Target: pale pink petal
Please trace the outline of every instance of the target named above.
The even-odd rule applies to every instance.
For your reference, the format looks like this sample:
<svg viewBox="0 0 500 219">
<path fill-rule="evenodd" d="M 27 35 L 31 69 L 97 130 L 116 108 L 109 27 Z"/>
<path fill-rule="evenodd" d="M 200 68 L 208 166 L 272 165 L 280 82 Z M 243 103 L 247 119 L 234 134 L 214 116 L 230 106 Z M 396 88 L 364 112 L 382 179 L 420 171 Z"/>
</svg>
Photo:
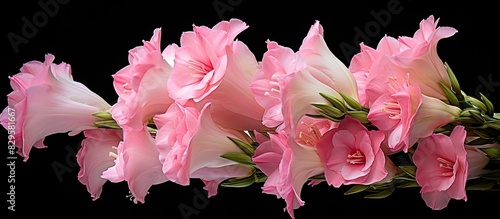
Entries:
<svg viewBox="0 0 500 219">
<path fill-rule="evenodd" d="M 80 167 L 78 174 L 78 180 L 85 185 L 93 200 L 99 199 L 103 186 L 107 181 L 106 179 L 101 177 L 102 173 L 107 169 L 115 164 L 114 162 L 115 158 L 109 155 L 112 153 L 117 153 L 116 148 L 122 139 L 122 130 L 104 129 L 95 129 L 93 130 L 88 130 L 84 131 L 85 139 L 82 141 L 81 146 L 76 155 L 77 161 Z"/>
</svg>

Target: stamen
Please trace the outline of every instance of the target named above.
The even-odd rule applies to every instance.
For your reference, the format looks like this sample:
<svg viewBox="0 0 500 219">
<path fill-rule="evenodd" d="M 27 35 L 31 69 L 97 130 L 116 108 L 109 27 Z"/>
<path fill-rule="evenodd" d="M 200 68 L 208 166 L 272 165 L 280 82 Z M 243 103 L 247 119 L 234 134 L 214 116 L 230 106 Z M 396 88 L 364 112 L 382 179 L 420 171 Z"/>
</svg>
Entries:
<svg viewBox="0 0 500 219">
<path fill-rule="evenodd" d="M 435 158 L 439 161 L 439 167 L 445 169 L 445 170 L 442 174 L 442 176 L 452 176 L 453 174 L 453 167 L 454 163 L 441 157 L 439 157 Z"/>
<path fill-rule="evenodd" d="M 401 109 L 399 104 L 394 102 L 384 102 L 384 105 L 387 107 L 382 108 L 382 111 L 387 113 L 389 114 L 389 118 L 394 119 L 399 119 L 401 118 L 400 113 Z"/>
<path fill-rule="evenodd" d="M 212 69 L 201 62 L 200 62 L 196 60 L 191 60 L 191 59 L 187 61 L 191 64 L 193 65 L 190 65 L 187 67 L 195 71 L 200 72 L 203 76 L 207 73 L 212 70 Z M 198 73 L 197 75 L 196 73 L 194 74 L 190 74 L 190 76 L 199 77 L 200 77 Z"/>
<path fill-rule="evenodd" d="M 351 164 L 364 164 L 366 161 L 366 159 L 364 155 L 358 150 L 353 154 L 349 154 L 346 161 Z"/>
<path fill-rule="evenodd" d="M 315 143 L 318 142 L 321 138 L 321 134 L 319 130 L 316 125 L 310 125 L 304 122 L 305 121 L 300 121 L 300 124 L 303 125 L 307 126 L 307 132 L 299 132 L 299 133 L 298 137 L 303 140 L 306 145 L 313 147 L 317 144 Z"/>
</svg>

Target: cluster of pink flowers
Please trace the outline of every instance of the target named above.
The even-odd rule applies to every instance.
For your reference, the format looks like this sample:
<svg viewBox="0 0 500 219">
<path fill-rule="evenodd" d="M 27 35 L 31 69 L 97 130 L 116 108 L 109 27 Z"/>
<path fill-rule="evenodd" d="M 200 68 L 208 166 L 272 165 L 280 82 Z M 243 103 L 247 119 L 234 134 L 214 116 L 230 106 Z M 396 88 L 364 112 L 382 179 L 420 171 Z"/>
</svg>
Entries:
<svg viewBox="0 0 500 219">
<path fill-rule="evenodd" d="M 469 181 L 494 171 L 485 167 L 492 162 L 490 150 L 499 150 L 500 118 L 486 98 L 478 99 L 468 96 L 461 90 L 448 65 L 437 54 L 438 41 L 456 34 L 455 28 L 438 26 L 438 20 L 431 16 L 420 21 L 420 27 L 412 37 L 383 37 L 375 49 L 361 43 L 360 49 L 347 67 L 332 53 L 324 39 L 324 30 L 319 21 L 313 23 L 297 52 L 272 40 L 266 41 L 267 49 L 260 61 L 237 36 L 249 26 L 238 18 L 222 21 L 211 27 L 193 25 L 193 30 L 181 33 L 180 44 L 161 45 L 161 28 L 155 29 L 150 40 L 130 50 L 128 56 L 129 64 L 113 74 L 113 85 L 118 97 L 117 103 L 110 104 L 82 84 L 73 80 L 70 65 L 66 63 L 55 64 L 53 54 L 47 54 L 44 61 L 31 61 L 24 64 L 18 73 L 10 77 L 13 91 L 8 96 L 8 105 L 0 116 L 1 124 L 7 129 L 9 108 L 16 111 L 15 140 L 18 154 L 27 160 L 32 148 L 45 148 L 44 138 L 55 133 L 83 134 L 84 139 L 76 156 L 80 169 L 78 178 L 94 200 L 99 199 L 104 183 L 126 181 L 136 203 L 143 203 L 151 186 L 169 181 L 186 186 L 196 179 L 202 180 L 209 197 L 216 195 L 220 186 L 243 186 L 262 182 L 262 192 L 284 200 L 288 214 L 294 219 L 294 210 L 305 204 L 300 195 L 303 187 L 324 183 L 336 188 L 349 185 L 355 186 L 388 185 L 396 187 L 405 182 L 421 188 L 420 192 L 427 206 L 436 210 L 445 208 L 451 199 L 467 201 L 466 186 Z M 390 156 L 406 153 L 411 159 L 409 164 L 398 166 Z M 472 129 L 482 117 L 485 129 Z"/>
</svg>

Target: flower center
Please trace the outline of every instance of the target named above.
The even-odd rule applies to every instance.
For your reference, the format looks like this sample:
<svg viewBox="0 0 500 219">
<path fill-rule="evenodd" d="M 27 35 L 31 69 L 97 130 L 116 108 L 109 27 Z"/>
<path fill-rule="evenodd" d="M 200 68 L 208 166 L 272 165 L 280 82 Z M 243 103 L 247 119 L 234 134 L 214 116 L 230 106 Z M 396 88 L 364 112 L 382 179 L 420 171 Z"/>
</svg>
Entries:
<svg viewBox="0 0 500 219">
<path fill-rule="evenodd" d="M 366 159 L 364 155 L 361 151 L 357 150 L 356 151 L 356 152 L 347 156 L 347 160 L 346 161 L 351 164 L 364 164 L 366 161 Z"/>
<path fill-rule="evenodd" d="M 188 68 L 193 70 L 193 72 L 190 72 L 190 76 L 193 77 L 203 77 L 209 72 L 213 70 L 214 69 L 210 66 L 208 66 L 203 63 L 199 61 L 190 59 L 189 61 L 188 59 L 189 64 Z"/>
<path fill-rule="evenodd" d="M 306 122 L 302 121 L 299 124 L 307 126 L 306 132 L 302 131 L 300 131 L 298 135 L 299 139 L 301 139 L 305 145 L 312 147 L 315 147 L 317 142 L 321 139 L 321 134 L 317 126 L 313 124 L 314 125 L 307 124 Z"/>
<path fill-rule="evenodd" d="M 442 174 L 444 176 L 452 176 L 453 174 L 453 169 L 454 163 L 446 159 L 439 157 L 437 159 L 439 163 L 439 167 L 443 169 L 444 170 Z"/>
<path fill-rule="evenodd" d="M 401 109 L 399 103 L 393 102 L 384 102 L 385 107 L 382 108 L 382 111 L 387 113 L 388 115 L 389 113 L 389 118 L 394 119 L 399 119 L 401 118 L 401 114 L 400 116 Z"/>
<path fill-rule="evenodd" d="M 116 160 L 118 157 L 117 150 L 118 152 L 118 147 L 114 146 L 112 146 L 112 150 L 113 148 L 116 152 L 116 153 L 111 151 L 109 152 L 109 156 L 114 158 Z"/>
<path fill-rule="evenodd" d="M 264 92 L 264 94 L 265 96 L 277 99 L 281 98 L 280 97 L 280 91 L 279 84 L 276 80 L 277 75 L 273 75 L 270 81 L 269 82 L 270 88 L 269 90 Z"/>
</svg>

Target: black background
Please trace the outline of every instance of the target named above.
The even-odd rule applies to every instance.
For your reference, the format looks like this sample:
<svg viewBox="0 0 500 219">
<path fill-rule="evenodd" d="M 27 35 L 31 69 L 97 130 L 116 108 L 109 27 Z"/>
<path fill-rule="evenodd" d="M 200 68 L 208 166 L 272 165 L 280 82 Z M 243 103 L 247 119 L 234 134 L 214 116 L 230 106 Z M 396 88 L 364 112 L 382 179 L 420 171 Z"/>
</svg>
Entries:
<svg viewBox="0 0 500 219">
<path fill-rule="evenodd" d="M 357 47 L 353 40 L 358 36 L 357 28 L 366 34 L 363 41 L 373 47 L 384 34 L 396 37 L 402 35 L 411 36 L 419 27 L 419 22 L 431 15 L 440 18 L 439 26 L 451 26 L 459 31 L 452 37 L 439 41 L 438 50 L 440 57 L 451 65 L 464 91 L 470 95 L 475 95 L 482 91 L 495 105 L 499 106 L 500 78 L 498 74 L 498 11 L 486 1 L 439 1 L 394 0 L 374 1 L 345 1 L 340 3 L 323 1 L 307 1 L 272 3 L 268 1 L 233 0 L 185 1 L 71 1 L 63 2 L 49 14 L 37 3 L 50 1 L 11 1 L 9 5 L 2 6 L 2 51 L 0 87 L 2 95 L 7 95 L 11 90 L 7 76 L 16 74 L 23 63 L 33 60 L 43 61 L 45 53 L 53 53 L 56 63 L 65 62 L 71 64 L 75 81 L 81 82 L 112 104 L 117 98 L 112 86 L 112 75 L 128 64 L 128 49 L 142 45 L 142 40 L 149 40 L 155 27 L 162 27 L 162 48 L 171 43 L 179 43 L 181 32 L 192 30 L 192 25 L 212 26 L 223 19 L 238 18 L 246 22 L 250 27 L 238 35 L 238 39 L 247 44 L 259 61 L 266 48 L 265 40 L 270 39 L 296 51 L 315 20 L 319 20 L 325 30 L 325 39 L 331 50 L 347 65 L 350 57 L 340 49 L 342 43 Z M 284 200 L 262 193 L 259 185 L 237 189 L 220 187 L 218 195 L 207 200 L 197 199 L 203 185 L 195 180 L 190 187 L 168 183 L 152 186 L 144 204 L 134 204 L 127 198 L 128 190 L 125 183 L 106 183 L 100 199 L 93 201 L 83 185 L 77 181 L 78 168 L 74 157 L 83 136 L 69 137 L 63 133 L 47 137 L 45 143 L 49 147 L 45 149 L 33 149 L 27 162 L 18 157 L 15 168 L 15 213 L 9 211 L 9 215 L 37 215 L 72 217 L 79 215 L 156 216 L 168 218 L 183 218 L 179 207 L 196 209 L 189 218 L 290 218 L 283 210 L 285 204 Z M 364 217 L 369 216 L 396 218 L 410 216 L 426 216 L 446 218 L 472 214 L 477 218 L 483 218 L 498 210 L 500 201 L 498 193 L 468 192 L 468 202 L 451 200 L 447 208 L 440 211 L 433 211 L 426 207 L 417 189 L 400 189 L 388 198 L 380 200 L 367 200 L 360 195 L 344 196 L 345 187 L 337 189 L 323 185 L 303 188 L 302 199 L 307 203 L 295 211 L 296 218 Z M 44 12 L 47 20 L 40 19 L 32 36 L 23 35 L 23 26 L 35 17 L 42 18 Z M 381 24 L 372 14 L 388 12 L 389 4 L 399 4 L 400 11 L 393 13 Z M 9 33 L 18 35 L 27 39 L 26 43 L 19 45 L 17 53 L 8 38 Z M 54 170 L 55 166 L 64 167 L 66 171 L 59 174 Z M 1 104 L 5 107 L 7 103 L 6 98 L 1 98 Z M 7 146 L 7 138 L 2 136 L 3 141 Z M 222 8 L 218 11 L 213 3 Z M 8 192 L 7 184 L 2 191 Z"/>
</svg>

